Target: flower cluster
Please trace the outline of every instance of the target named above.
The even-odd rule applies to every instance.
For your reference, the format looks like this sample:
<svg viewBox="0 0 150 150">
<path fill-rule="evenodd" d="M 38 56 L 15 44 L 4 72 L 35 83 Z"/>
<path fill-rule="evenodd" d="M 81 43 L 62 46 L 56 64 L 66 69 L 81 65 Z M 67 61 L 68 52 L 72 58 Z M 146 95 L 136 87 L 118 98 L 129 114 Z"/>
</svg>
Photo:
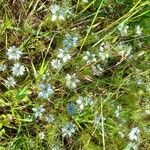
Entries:
<svg viewBox="0 0 150 150">
<path fill-rule="evenodd" d="M 117 44 L 115 48 L 119 55 L 124 56 L 122 57 L 126 57 L 130 55 L 132 49 L 131 45 L 127 45 L 122 43 L 121 41 L 119 44 Z"/>
<path fill-rule="evenodd" d="M 77 45 L 78 38 L 77 36 L 73 37 L 69 34 L 66 34 L 66 38 L 63 40 L 63 44 L 64 48 L 62 49 L 63 48 L 58 49 L 58 51 L 57 58 L 52 60 L 51 63 L 51 64 L 53 68 L 54 69 L 58 70 L 62 68 L 63 64 L 67 63 L 70 59 L 71 61 L 71 57 L 70 50 L 72 47 L 76 47 Z"/>
<path fill-rule="evenodd" d="M 52 14 L 52 16 L 51 20 L 54 21 L 58 20 L 63 21 L 67 18 L 69 18 L 72 14 L 72 8 L 66 8 L 68 7 L 63 8 L 62 6 L 62 9 L 59 5 L 55 4 L 53 4 L 50 6 L 50 10 Z"/>
<path fill-rule="evenodd" d="M 121 23 L 118 27 L 118 31 L 120 32 L 121 36 L 127 36 L 128 35 L 128 31 L 129 27 L 128 25 L 125 25 L 125 23 Z M 140 26 L 138 24 L 135 28 L 135 35 L 140 36 L 142 35 L 142 30 Z"/>
<path fill-rule="evenodd" d="M 86 106 L 90 106 L 94 104 L 94 102 L 92 98 L 79 96 L 76 102 L 77 105 L 81 113 L 81 110 L 82 112 L 85 107 Z"/>
<path fill-rule="evenodd" d="M 24 76 L 25 70 L 24 64 L 23 66 L 22 64 L 18 62 L 21 57 L 22 53 L 22 51 L 18 48 L 17 48 L 14 46 L 11 47 L 7 50 L 6 55 L 7 55 L 9 60 L 15 61 L 15 62 L 11 68 L 12 74 L 13 76 L 12 76 L 6 78 L 8 79 L 4 80 L 4 84 L 9 88 L 14 87 L 16 84 L 15 78 L 13 77 L 14 76 L 18 77 L 22 76 L 23 74 Z M 6 65 L 2 64 L 0 66 L 0 71 L 5 71 L 6 69 Z"/>
<path fill-rule="evenodd" d="M 84 54 L 83 60 L 85 60 L 87 64 L 89 64 L 93 63 L 97 61 L 96 56 L 95 54 L 90 52 L 91 51 L 86 51 L 85 56 Z"/>
</svg>

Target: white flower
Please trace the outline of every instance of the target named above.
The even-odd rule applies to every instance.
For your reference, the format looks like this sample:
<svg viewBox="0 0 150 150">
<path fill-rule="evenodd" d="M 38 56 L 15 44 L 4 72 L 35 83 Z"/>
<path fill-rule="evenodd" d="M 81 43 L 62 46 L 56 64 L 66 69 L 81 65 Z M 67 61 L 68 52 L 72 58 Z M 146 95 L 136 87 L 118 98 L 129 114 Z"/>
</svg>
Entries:
<svg viewBox="0 0 150 150">
<path fill-rule="evenodd" d="M 45 112 L 45 107 L 44 109 L 42 105 L 36 108 L 32 108 L 32 109 L 34 113 L 35 118 L 39 118 L 38 117 L 41 119 L 44 112 Z"/>
<path fill-rule="evenodd" d="M 22 76 L 24 74 L 25 68 L 24 66 L 18 63 L 14 64 L 14 65 L 11 70 L 13 75 L 16 76 Z"/>
<path fill-rule="evenodd" d="M 65 18 L 69 18 L 72 13 L 72 9 L 70 8 L 62 8 L 64 7 L 60 8 L 60 6 L 56 4 L 52 4 L 50 7 L 50 10 L 52 14 L 52 21 L 61 20 L 65 20 Z"/>
<path fill-rule="evenodd" d="M 132 128 L 128 136 L 130 137 L 128 138 L 132 141 L 134 140 L 137 141 L 138 140 L 138 136 L 140 132 L 140 129 L 137 127 L 133 128 Z"/>
<path fill-rule="evenodd" d="M 76 80 L 76 74 L 75 73 L 72 75 L 67 74 L 65 78 L 66 80 L 66 86 L 71 89 L 75 89 L 76 88 L 76 84 L 80 82 L 77 78 Z"/>
<path fill-rule="evenodd" d="M 53 114 L 49 114 L 48 117 L 47 115 L 45 119 L 47 123 L 51 123 L 54 122 L 55 119 Z"/>
<path fill-rule="evenodd" d="M 58 59 L 53 59 L 51 63 L 51 64 L 53 68 L 54 69 L 58 70 L 62 68 L 62 64 L 60 60 Z"/>
<path fill-rule="evenodd" d="M 138 150 L 138 148 L 136 144 L 137 143 L 130 142 L 125 149 L 126 150 Z"/>
<path fill-rule="evenodd" d="M 84 3 L 88 3 L 88 0 L 83 0 Z"/>
<path fill-rule="evenodd" d="M 62 128 L 62 136 L 64 137 L 68 136 L 66 137 L 71 137 L 73 133 L 74 135 L 76 129 L 75 127 L 75 124 L 71 123 L 66 123 Z"/>
<path fill-rule="evenodd" d="M 70 53 L 69 55 L 67 50 L 59 49 L 58 48 L 58 53 L 57 57 L 63 60 L 64 64 L 65 63 L 69 60 L 71 59 Z"/>
<path fill-rule="evenodd" d="M 95 54 L 93 54 L 88 51 L 87 50 L 83 58 L 83 60 L 84 60 L 88 63 L 86 64 L 90 64 L 93 63 L 97 61 L 96 58 Z"/>
<path fill-rule="evenodd" d="M 83 97 L 79 96 L 78 100 L 76 102 L 78 106 L 79 104 L 79 108 L 81 112 L 84 108 Z"/>
<path fill-rule="evenodd" d="M 120 111 L 121 113 L 122 107 L 121 106 L 117 106 L 117 110 L 115 112 L 116 117 L 119 117 L 120 115 Z"/>
<path fill-rule="evenodd" d="M 11 60 L 19 60 L 20 56 L 21 58 L 22 53 L 19 49 L 14 46 L 13 46 L 9 48 L 6 54 L 7 56 L 8 54 L 8 58 Z"/>
<path fill-rule="evenodd" d="M 60 7 L 60 6 L 56 4 L 52 4 L 50 7 L 51 13 L 54 14 L 55 14 L 59 11 Z"/>
<path fill-rule="evenodd" d="M 39 137 L 42 141 L 45 137 L 45 133 L 44 132 L 40 132 L 39 135 Z"/>
<path fill-rule="evenodd" d="M 128 31 L 129 26 L 124 24 L 125 23 L 121 23 L 118 27 L 118 29 L 120 33 L 122 36 L 126 36 Z"/>
<path fill-rule="evenodd" d="M 100 59 L 104 61 L 105 60 L 109 57 L 109 53 L 106 51 L 109 49 L 109 45 L 104 43 L 103 41 L 100 45 L 100 46 L 98 54 L 100 58 Z"/>
<path fill-rule="evenodd" d="M 2 71 L 2 72 L 6 70 L 6 65 L 0 64 L 0 71 Z"/>
<path fill-rule="evenodd" d="M 5 80 L 5 84 L 8 88 L 13 87 L 16 85 L 16 82 L 14 78 L 12 77 L 7 77 L 7 80 Z"/>
<path fill-rule="evenodd" d="M 117 50 L 119 55 L 121 55 L 125 57 L 129 56 L 130 52 L 131 52 L 132 48 L 130 45 L 126 45 L 126 44 L 119 43 L 116 47 L 116 51 Z"/>
<path fill-rule="evenodd" d="M 142 33 L 142 30 L 140 26 L 138 25 L 137 24 L 135 31 L 136 29 L 136 33 L 139 37 Z"/>
<path fill-rule="evenodd" d="M 94 102 L 92 98 L 79 96 L 76 102 L 77 106 L 78 105 L 80 112 L 84 109 L 85 106 L 90 106 L 94 104 Z"/>
<path fill-rule="evenodd" d="M 96 64 L 98 65 L 92 65 L 93 75 L 97 76 L 101 76 L 104 71 L 103 67 L 102 69 L 100 65 L 101 64 Z"/>
</svg>

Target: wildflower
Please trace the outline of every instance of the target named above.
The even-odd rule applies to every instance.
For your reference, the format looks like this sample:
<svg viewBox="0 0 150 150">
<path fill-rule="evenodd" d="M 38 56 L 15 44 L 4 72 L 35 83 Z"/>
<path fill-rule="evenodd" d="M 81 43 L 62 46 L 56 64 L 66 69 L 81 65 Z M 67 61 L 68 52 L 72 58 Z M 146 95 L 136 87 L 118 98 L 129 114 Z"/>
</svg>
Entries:
<svg viewBox="0 0 150 150">
<path fill-rule="evenodd" d="M 142 30 L 140 26 L 138 25 L 137 24 L 135 31 L 136 29 L 136 33 L 138 36 L 142 35 Z"/>
<path fill-rule="evenodd" d="M 16 85 L 16 82 L 14 78 L 12 77 L 7 77 L 7 80 L 5 80 L 5 84 L 8 88 L 13 87 Z"/>
<path fill-rule="evenodd" d="M 120 131 L 118 132 L 121 138 L 124 138 L 125 134 L 122 132 Z"/>
<path fill-rule="evenodd" d="M 62 150 L 59 148 L 61 147 L 57 145 L 53 145 L 52 148 L 52 150 Z"/>
<path fill-rule="evenodd" d="M 96 125 L 100 125 L 102 123 L 100 122 L 104 122 L 106 119 L 101 115 L 96 115 L 94 121 L 92 122 Z"/>
<path fill-rule="evenodd" d="M 72 103 L 67 104 L 67 108 L 66 106 L 67 111 L 70 116 L 74 115 L 75 111 L 75 105 Z"/>
<path fill-rule="evenodd" d="M 76 102 L 76 103 L 79 107 L 80 111 L 82 111 L 83 110 L 85 106 L 89 106 L 93 105 L 94 102 L 93 99 L 89 98 L 90 97 L 85 97 L 79 96 Z"/>
<path fill-rule="evenodd" d="M 50 7 L 50 10 L 52 14 L 52 21 L 61 20 L 65 20 L 65 18 L 69 18 L 72 13 L 72 9 L 70 8 L 62 8 L 64 7 L 60 8 L 60 6 L 56 4 L 52 4 Z"/>
<path fill-rule="evenodd" d="M 128 138 L 132 141 L 134 140 L 137 141 L 138 140 L 138 136 L 140 132 L 140 129 L 137 127 L 133 128 L 132 128 L 128 136 L 130 137 Z"/>
<path fill-rule="evenodd" d="M 11 70 L 13 75 L 16 76 L 22 76 L 24 74 L 25 68 L 24 66 L 18 63 L 14 64 L 14 65 Z"/>
<path fill-rule="evenodd" d="M 32 109 L 34 113 L 35 118 L 39 118 L 38 117 L 41 119 L 44 112 L 45 112 L 45 107 L 44 109 L 42 105 L 36 108 L 32 108 Z"/>
<path fill-rule="evenodd" d="M 45 119 L 47 123 L 53 123 L 55 119 L 53 114 L 50 114 L 47 116 L 46 117 Z"/>
<path fill-rule="evenodd" d="M 117 106 L 117 110 L 115 112 L 116 117 L 119 117 L 120 116 L 120 112 L 122 109 L 122 107 L 121 106 Z"/>
<path fill-rule="evenodd" d="M 53 59 L 51 63 L 51 64 L 53 68 L 54 69 L 58 70 L 62 68 L 62 64 L 60 60 L 58 59 Z"/>
<path fill-rule="evenodd" d="M 48 81 L 51 79 L 50 74 L 47 70 L 46 73 L 42 75 L 41 79 L 46 82 Z M 49 80 L 48 80 L 48 79 L 49 79 Z"/>
<path fill-rule="evenodd" d="M 45 137 L 45 133 L 44 132 L 40 132 L 39 135 L 39 137 L 42 141 Z"/>
<path fill-rule="evenodd" d="M 107 50 L 109 47 L 109 45 L 104 43 L 103 41 L 100 45 L 99 51 L 98 54 L 100 58 L 100 59 L 104 61 L 105 60 L 109 57 L 109 55 L 107 51 Z"/>
<path fill-rule="evenodd" d="M 54 89 L 53 91 L 51 84 L 45 83 L 46 84 L 40 83 L 39 85 L 39 89 L 40 91 L 38 95 L 38 96 L 46 99 L 50 97 L 49 96 L 53 94 L 54 93 Z"/>
<path fill-rule="evenodd" d="M 76 80 L 76 74 L 75 73 L 72 75 L 67 74 L 65 78 L 66 80 L 66 86 L 71 89 L 75 89 L 77 85 L 76 84 L 80 82 L 77 78 Z"/>
<path fill-rule="evenodd" d="M 131 52 L 132 48 L 130 45 L 126 45 L 126 44 L 119 43 L 116 47 L 117 50 L 119 55 L 121 55 L 125 57 L 129 56 L 130 52 Z"/>
<path fill-rule="evenodd" d="M 2 71 L 2 72 L 6 70 L 6 65 L 2 64 L 0 64 L 0 71 Z"/>
<path fill-rule="evenodd" d="M 96 58 L 95 54 L 93 54 L 88 51 L 86 51 L 84 58 L 83 56 L 83 60 L 84 60 L 88 63 L 86 64 L 90 64 L 97 61 Z"/>
<path fill-rule="evenodd" d="M 88 0 L 83 0 L 84 3 L 88 3 Z"/>
<path fill-rule="evenodd" d="M 13 46 L 9 48 L 6 54 L 7 54 L 9 59 L 12 60 L 19 60 L 20 56 L 21 58 L 22 52 L 19 50 L 21 49 L 19 49 L 14 46 Z"/>
<path fill-rule="evenodd" d="M 73 37 L 69 34 L 66 34 L 66 38 L 63 42 L 64 46 L 66 50 L 70 49 L 72 47 L 76 47 L 77 46 L 78 38 L 79 37 Z"/>
<path fill-rule="evenodd" d="M 84 108 L 83 98 L 84 100 L 84 98 L 80 96 L 79 97 L 76 102 L 79 107 L 79 108 L 81 112 Z"/>
<path fill-rule="evenodd" d="M 74 135 L 76 128 L 75 129 L 75 124 L 71 123 L 67 123 L 63 125 L 65 126 L 62 127 L 62 136 L 65 137 L 71 137 L 73 133 Z"/>
<path fill-rule="evenodd" d="M 102 69 L 100 65 L 101 64 L 95 64 L 97 65 L 92 65 L 93 75 L 97 76 L 101 76 L 104 71 L 103 67 Z"/>
<path fill-rule="evenodd" d="M 122 36 L 126 36 L 128 31 L 129 26 L 124 24 L 125 23 L 121 23 L 118 27 L 118 29 L 120 33 Z"/>
<path fill-rule="evenodd" d="M 56 21 L 58 17 L 58 12 L 60 8 L 60 6 L 56 4 L 52 4 L 50 7 L 50 10 L 52 14 L 52 21 Z"/>
<path fill-rule="evenodd" d="M 126 150 L 138 150 L 138 148 L 136 144 L 137 143 L 130 142 L 125 149 Z"/>
<path fill-rule="evenodd" d="M 59 49 L 58 52 L 59 52 L 57 56 L 58 58 L 62 59 L 65 64 L 68 60 L 72 59 L 71 58 L 70 53 L 69 55 L 67 50 Z"/>
</svg>

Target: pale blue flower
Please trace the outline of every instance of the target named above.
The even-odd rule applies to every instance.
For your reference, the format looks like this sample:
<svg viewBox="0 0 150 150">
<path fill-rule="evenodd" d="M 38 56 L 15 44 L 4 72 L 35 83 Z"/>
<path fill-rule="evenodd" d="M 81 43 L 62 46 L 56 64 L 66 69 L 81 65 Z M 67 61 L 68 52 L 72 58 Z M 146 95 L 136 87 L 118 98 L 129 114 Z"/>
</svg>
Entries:
<svg viewBox="0 0 150 150">
<path fill-rule="evenodd" d="M 5 83 L 5 84 L 8 88 L 13 87 L 16 85 L 16 82 L 14 78 L 12 77 L 7 77 L 7 81 L 6 79 L 4 83 Z"/>
<path fill-rule="evenodd" d="M 100 124 L 106 120 L 102 115 L 101 115 L 96 115 L 94 121 L 92 122 L 96 125 L 102 125 Z"/>
<path fill-rule="evenodd" d="M 6 54 L 7 54 L 8 58 L 11 60 L 19 60 L 22 54 L 23 53 L 19 50 L 21 49 L 19 49 L 14 46 L 13 46 L 9 48 Z"/>
<path fill-rule="evenodd" d="M 72 75 L 67 74 L 65 78 L 66 80 L 66 86 L 70 89 L 75 89 L 77 87 L 77 83 L 81 82 L 76 78 L 76 74 L 75 73 Z"/>
<path fill-rule="evenodd" d="M 71 123 L 67 123 L 63 125 L 65 126 L 62 127 L 62 136 L 65 137 L 71 137 L 73 133 L 74 134 L 76 130 L 75 124 Z"/>
<path fill-rule="evenodd" d="M 59 21 L 64 21 L 65 19 L 70 17 L 72 13 L 72 8 L 66 7 L 60 7 L 60 6 L 56 4 L 52 4 L 50 7 L 50 10 L 52 14 L 52 19 L 51 17 L 52 21 L 61 20 Z"/>
<path fill-rule="evenodd" d="M 6 70 L 6 65 L 2 64 L 0 64 L 0 71 L 2 71 L 2 72 Z"/>
<path fill-rule="evenodd" d="M 39 118 L 38 117 L 41 119 L 43 115 L 44 111 L 45 113 L 45 107 L 44 109 L 42 105 L 36 108 L 32 108 L 32 109 L 34 113 L 35 118 Z"/>
<path fill-rule="evenodd" d="M 75 105 L 73 103 L 69 103 L 69 105 L 68 103 L 66 108 L 69 115 L 72 116 L 74 115 L 76 110 L 75 109 Z"/>
<path fill-rule="evenodd" d="M 57 70 L 61 69 L 63 64 L 62 63 L 60 59 L 53 59 L 51 62 L 51 64 L 52 68 Z"/>
<path fill-rule="evenodd" d="M 138 140 L 139 132 L 140 134 L 140 129 L 137 127 L 133 128 L 132 128 L 128 136 L 130 137 L 128 138 L 132 141 L 137 141 Z"/>
<path fill-rule="evenodd" d="M 17 76 L 21 76 L 24 75 L 25 69 L 26 68 L 22 65 L 18 63 L 14 64 L 14 65 L 11 70 L 13 75 L 19 77 Z"/>
<path fill-rule="evenodd" d="M 65 49 L 67 49 L 67 50 L 73 47 L 76 47 L 77 45 L 78 39 L 77 35 L 76 37 L 71 36 L 70 34 L 66 34 L 66 38 L 63 42 Z"/>
<path fill-rule="evenodd" d="M 43 98 L 48 99 L 50 95 L 51 96 L 54 92 L 53 87 L 52 88 L 51 84 L 47 83 L 40 83 L 39 86 L 39 92 L 38 96 Z"/>
<path fill-rule="evenodd" d="M 47 116 L 46 117 L 45 119 L 47 123 L 53 123 L 55 119 L 53 114 L 50 114 Z"/>
</svg>

